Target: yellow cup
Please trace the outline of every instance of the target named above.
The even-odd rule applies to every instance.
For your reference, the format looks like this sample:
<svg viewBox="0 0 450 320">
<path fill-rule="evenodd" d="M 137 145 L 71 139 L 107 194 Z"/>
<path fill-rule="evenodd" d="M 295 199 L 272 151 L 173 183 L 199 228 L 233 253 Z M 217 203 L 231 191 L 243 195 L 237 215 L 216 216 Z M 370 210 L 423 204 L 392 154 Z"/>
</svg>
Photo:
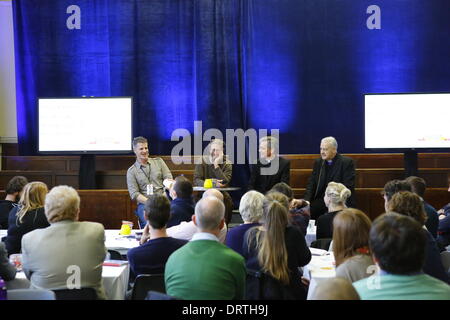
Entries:
<svg viewBox="0 0 450 320">
<path fill-rule="evenodd" d="M 122 224 L 120 232 L 121 235 L 130 235 L 131 233 L 131 228 L 129 224 Z"/>
<path fill-rule="evenodd" d="M 204 184 L 204 188 L 211 188 L 213 187 L 213 183 L 212 179 L 205 179 Z"/>
</svg>

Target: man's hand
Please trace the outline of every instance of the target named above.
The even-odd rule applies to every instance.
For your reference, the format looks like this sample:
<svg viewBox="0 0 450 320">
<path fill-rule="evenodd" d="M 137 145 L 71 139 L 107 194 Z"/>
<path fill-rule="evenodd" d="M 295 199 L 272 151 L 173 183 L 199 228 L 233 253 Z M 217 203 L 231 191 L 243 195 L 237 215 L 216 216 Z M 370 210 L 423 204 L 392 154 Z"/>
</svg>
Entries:
<svg viewBox="0 0 450 320">
<path fill-rule="evenodd" d="M 216 185 L 218 188 L 222 188 L 226 187 L 226 184 L 223 184 L 223 180 L 216 180 Z"/>
<path fill-rule="evenodd" d="M 213 165 L 214 163 L 214 167 L 216 170 L 219 166 L 219 165 L 223 163 L 223 159 L 224 155 L 223 152 L 220 152 L 219 156 L 217 156 L 214 160 Z"/>
<path fill-rule="evenodd" d="M 144 244 L 145 243 L 150 239 L 150 235 L 149 224 L 147 223 L 143 230 L 143 233 L 140 240 L 140 245 Z"/>
</svg>

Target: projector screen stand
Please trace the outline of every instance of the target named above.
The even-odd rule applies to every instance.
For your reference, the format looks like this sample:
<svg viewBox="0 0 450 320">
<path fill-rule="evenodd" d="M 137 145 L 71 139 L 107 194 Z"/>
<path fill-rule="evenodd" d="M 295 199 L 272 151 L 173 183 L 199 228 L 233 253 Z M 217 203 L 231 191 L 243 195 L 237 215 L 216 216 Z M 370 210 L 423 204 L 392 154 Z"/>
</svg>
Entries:
<svg viewBox="0 0 450 320">
<path fill-rule="evenodd" d="M 79 189 L 96 189 L 96 173 L 95 154 L 84 154 L 80 156 L 79 177 Z"/>
<path fill-rule="evenodd" d="M 410 176 L 418 176 L 418 155 L 416 150 L 412 149 L 404 152 L 404 158 L 405 178 L 406 178 Z"/>
</svg>

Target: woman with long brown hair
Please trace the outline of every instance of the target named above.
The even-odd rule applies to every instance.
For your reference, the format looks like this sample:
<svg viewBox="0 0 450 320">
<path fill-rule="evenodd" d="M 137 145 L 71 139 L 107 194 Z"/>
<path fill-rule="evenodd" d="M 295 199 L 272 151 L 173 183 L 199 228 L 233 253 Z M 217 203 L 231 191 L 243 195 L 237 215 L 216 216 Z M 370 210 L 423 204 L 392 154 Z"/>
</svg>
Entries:
<svg viewBox="0 0 450 320">
<path fill-rule="evenodd" d="M 9 214 L 9 218 L 8 222 L 9 226 L 7 235 L 4 240 L 8 254 L 9 255 L 21 252 L 21 241 L 24 234 L 39 228 L 45 228 L 49 226 L 44 210 L 44 204 L 46 195 L 48 192 L 47 184 L 40 182 L 31 182 L 26 184 L 21 195 L 18 206 L 12 209 Z"/>
<path fill-rule="evenodd" d="M 333 240 L 332 245 L 336 263 L 336 276 L 354 282 L 369 276 L 375 271 L 370 268 L 374 264 L 370 253 L 368 244 L 371 222 L 365 213 L 359 210 L 350 208 L 342 211 L 336 215 L 333 221 Z"/>
<path fill-rule="evenodd" d="M 246 232 L 243 250 L 247 268 L 252 273 L 259 276 L 247 278 L 247 299 L 306 299 L 306 291 L 302 284 L 298 268 L 308 264 L 311 259 L 311 255 L 302 232 L 296 227 L 288 224 L 288 209 L 289 203 L 287 197 L 279 193 L 275 192 L 266 196 L 263 206 L 262 226 L 252 228 Z"/>
</svg>

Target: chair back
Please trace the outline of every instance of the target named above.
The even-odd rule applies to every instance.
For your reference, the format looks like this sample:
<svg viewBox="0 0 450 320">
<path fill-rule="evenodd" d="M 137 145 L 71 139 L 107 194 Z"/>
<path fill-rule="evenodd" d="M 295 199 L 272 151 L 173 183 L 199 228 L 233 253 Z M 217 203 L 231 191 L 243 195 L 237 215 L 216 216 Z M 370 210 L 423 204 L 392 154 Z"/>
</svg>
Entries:
<svg viewBox="0 0 450 320">
<path fill-rule="evenodd" d="M 312 242 L 310 246 L 310 247 L 320 249 L 327 250 L 327 251 L 329 250 L 332 239 L 330 238 L 321 238 L 323 239 L 318 239 Z"/>
<path fill-rule="evenodd" d="M 145 300 L 179 300 L 179 299 L 174 297 L 160 292 L 154 291 L 149 291 L 146 296 Z"/>
<path fill-rule="evenodd" d="M 56 296 L 56 300 L 96 300 L 97 298 L 96 290 L 93 288 L 82 288 L 80 289 L 67 289 L 53 290 Z"/>
<path fill-rule="evenodd" d="M 55 294 L 54 292 L 50 290 L 38 289 L 16 289 L 12 290 L 8 290 L 7 293 L 7 299 L 10 300 L 55 300 Z"/>
<path fill-rule="evenodd" d="M 164 278 L 164 274 L 141 274 L 136 277 L 132 291 L 131 300 L 143 300 L 146 298 L 149 291 L 156 291 L 162 293 L 166 293 Z"/>
</svg>

